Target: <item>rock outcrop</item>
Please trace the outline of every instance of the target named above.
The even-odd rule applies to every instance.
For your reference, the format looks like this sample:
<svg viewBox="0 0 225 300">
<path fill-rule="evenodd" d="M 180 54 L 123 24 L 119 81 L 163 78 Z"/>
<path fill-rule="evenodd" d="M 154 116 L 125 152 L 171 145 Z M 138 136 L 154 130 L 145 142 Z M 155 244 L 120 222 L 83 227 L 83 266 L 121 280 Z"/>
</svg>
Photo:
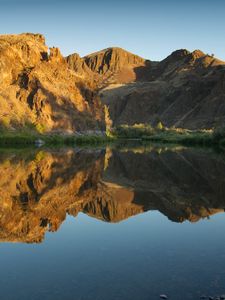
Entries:
<svg viewBox="0 0 225 300">
<path fill-rule="evenodd" d="M 95 96 L 90 88 L 80 76 L 70 69 L 65 59 L 61 54 L 59 48 L 47 48 L 44 37 L 39 34 L 23 34 L 19 35 L 0 35 L 0 109 L 1 113 L 0 118 L 1 126 L 17 129 L 25 126 L 32 127 L 46 131 L 63 131 L 74 132 L 78 130 L 92 129 L 104 127 L 104 116 L 103 111 L 99 105 L 99 101 Z"/>
<path fill-rule="evenodd" d="M 66 60 L 70 69 L 74 71 L 81 76 L 86 79 L 93 79 L 98 76 L 89 68 L 84 59 L 79 56 L 79 54 L 75 53 L 66 57 Z"/>
</svg>

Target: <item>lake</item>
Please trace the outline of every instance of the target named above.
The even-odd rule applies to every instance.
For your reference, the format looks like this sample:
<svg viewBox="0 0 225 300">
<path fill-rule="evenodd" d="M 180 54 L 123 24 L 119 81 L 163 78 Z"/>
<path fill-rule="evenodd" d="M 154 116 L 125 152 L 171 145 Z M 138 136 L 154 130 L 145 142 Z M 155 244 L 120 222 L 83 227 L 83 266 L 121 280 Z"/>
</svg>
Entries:
<svg viewBox="0 0 225 300">
<path fill-rule="evenodd" d="M 199 299 L 204 295 L 208 297 L 225 294 L 225 155 L 208 149 L 196 149 L 180 147 L 138 146 L 117 145 L 116 147 L 47 149 L 32 149 L 0 150 L 0 281 L 1 299 L 28 299 L 137 300 L 160 299 L 160 295 L 165 294 L 170 299 L 178 300 Z"/>
</svg>

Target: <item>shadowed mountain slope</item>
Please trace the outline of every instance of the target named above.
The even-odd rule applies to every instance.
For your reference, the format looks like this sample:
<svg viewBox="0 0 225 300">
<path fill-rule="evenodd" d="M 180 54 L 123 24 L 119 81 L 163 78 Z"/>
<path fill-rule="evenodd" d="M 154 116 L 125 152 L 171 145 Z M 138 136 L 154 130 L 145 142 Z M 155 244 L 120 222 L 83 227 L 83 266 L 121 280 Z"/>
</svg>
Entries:
<svg viewBox="0 0 225 300">
<path fill-rule="evenodd" d="M 149 123 L 154 125 L 160 120 L 168 127 L 172 126 L 193 129 L 208 128 L 225 125 L 225 63 L 198 50 L 191 52 L 184 50 L 179 50 L 174 52 L 164 60 L 145 69 L 147 81 L 143 82 L 135 82 L 128 84 L 113 84 L 108 86 L 100 92 L 102 102 L 108 106 L 111 118 L 114 125 L 122 124 Z"/>
</svg>

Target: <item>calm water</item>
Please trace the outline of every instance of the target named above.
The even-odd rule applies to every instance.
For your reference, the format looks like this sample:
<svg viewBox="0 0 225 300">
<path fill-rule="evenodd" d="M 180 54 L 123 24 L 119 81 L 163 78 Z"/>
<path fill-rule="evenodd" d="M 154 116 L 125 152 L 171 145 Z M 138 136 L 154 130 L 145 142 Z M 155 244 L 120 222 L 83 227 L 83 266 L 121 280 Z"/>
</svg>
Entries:
<svg viewBox="0 0 225 300">
<path fill-rule="evenodd" d="M 0 283 L 1 299 L 63 299 L 136 300 L 159 299 L 159 294 L 166 294 L 171 299 L 198 299 L 202 295 L 220 295 L 225 293 L 225 156 L 201 149 L 131 148 L 122 147 L 118 149 L 77 149 L 21 151 L 0 151 Z"/>
</svg>

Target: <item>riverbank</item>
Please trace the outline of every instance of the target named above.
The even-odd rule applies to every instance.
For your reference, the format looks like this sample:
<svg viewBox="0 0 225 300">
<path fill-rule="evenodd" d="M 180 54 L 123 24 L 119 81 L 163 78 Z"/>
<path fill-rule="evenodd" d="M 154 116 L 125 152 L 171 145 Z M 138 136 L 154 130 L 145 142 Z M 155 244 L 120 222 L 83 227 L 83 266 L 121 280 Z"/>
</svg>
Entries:
<svg viewBox="0 0 225 300">
<path fill-rule="evenodd" d="M 96 135 L 84 134 L 76 134 L 72 135 L 64 134 L 41 134 L 39 133 L 26 131 L 22 132 L 0 132 L 0 147 L 17 146 L 29 146 L 33 145 L 40 146 L 44 145 L 48 146 L 61 145 L 94 145 L 125 141 L 139 141 L 145 143 L 177 144 L 187 146 L 206 146 L 210 147 L 225 146 L 225 129 L 221 128 L 216 130 L 191 130 L 175 128 L 153 128 L 147 125 L 140 124 L 131 126 L 126 125 L 117 127 L 111 130 L 109 134 Z"/>
<path fill-rule="evenodd" d="M 116 139 L 105 135 L 73 135 L 51 134 L 41 134 L 30 132 L 0 132 L 0 147 L 15 146 L 29 146 L 33 145 L 40 146 L 44 145 L 48 146 L 57 145 L 74 145 L 72 144 L 81 145 L 83 144 L 90 145 L 102 144 L 112 142 Z"/>
<path fill-rule="evenodd" d="M 115 128 L 112 133 L 114 137 L 126 139 L 132 138 L 140 139 L 141 141 L 150 142 L 164 143 L 173 144 L 179 144 L 187 146 L 189 145 L 192 146 L 196 145 L 203 146 L 225 146 L 225 128 L 219 128 L 215 130 L 192 130 L 177 128 L 166 128 L 161 125 L 153 129 L 150 125 L 139 124 L 132 126 L 128 126 L 126 125 Z"/>
<path fill-rule="evenodd" d="M 220 145 L 222 141 L 221 141 L 214 139 L 214 137 L 212 133 L 204 132 L 197 132 L 181 133 L 166 131 L 167 132 L 162 132 L 156 133 L 150 136 L 144 136 L 143 135 L 142 140 L 152 142 L 168 143 L 185 145 L 186 146 L 190 145 L 191 146 L 197 145 L 202 146 L 216 146 Z"/>
</svg>

